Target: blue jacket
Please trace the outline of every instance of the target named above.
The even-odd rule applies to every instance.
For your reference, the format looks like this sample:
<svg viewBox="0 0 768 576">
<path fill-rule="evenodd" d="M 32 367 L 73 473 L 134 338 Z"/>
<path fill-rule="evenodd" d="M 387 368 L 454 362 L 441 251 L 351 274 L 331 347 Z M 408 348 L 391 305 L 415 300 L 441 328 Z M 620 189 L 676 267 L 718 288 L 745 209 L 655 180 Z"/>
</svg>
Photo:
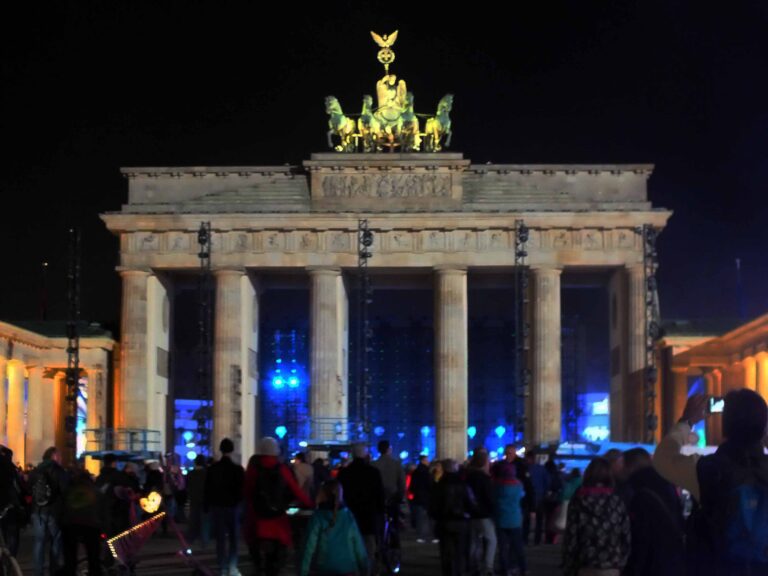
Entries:
<svg viewBox="0 0 768 576">
<path fill-rule="evenodd" d="M 522 528 L 522 515 L 520 502 L 525 494 L 522 483 L 516 479 L 503 480 L 499 479 L 494 479 L 493 487 L 494 509 L 494 519 L 498 527 L 504 529 Z"/>
<path fill-rule="evenodd" d="M 333 518 L 333 510 L 318 508 L 310 520 L 307 532 L 307 536 L 302 559 L 300 575 L 307 576 L 312 571 L 322 575 L 333 574 L 367 573 L 368 569 L 367 557 L 364 544 L 353 515 L 347 508 L 338 509 L 335 524 L 331 528 L 331 522 Z"/>
</svg>

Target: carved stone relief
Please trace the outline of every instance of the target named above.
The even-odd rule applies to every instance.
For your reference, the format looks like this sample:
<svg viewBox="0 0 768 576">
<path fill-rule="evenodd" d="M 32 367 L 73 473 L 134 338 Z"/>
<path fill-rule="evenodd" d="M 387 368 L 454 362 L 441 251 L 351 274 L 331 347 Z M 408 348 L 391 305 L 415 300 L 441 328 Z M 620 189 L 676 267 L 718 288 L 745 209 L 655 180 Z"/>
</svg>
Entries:
<svg viewBox="0 0 768 576">
<path fill-rule="evenodd" d="M 450 197 L 451 193 L 451 176 L 447 174 L 384 174 L 331 174 L 322 176 L 322 198 L 404 198 Z"/>
</svg>

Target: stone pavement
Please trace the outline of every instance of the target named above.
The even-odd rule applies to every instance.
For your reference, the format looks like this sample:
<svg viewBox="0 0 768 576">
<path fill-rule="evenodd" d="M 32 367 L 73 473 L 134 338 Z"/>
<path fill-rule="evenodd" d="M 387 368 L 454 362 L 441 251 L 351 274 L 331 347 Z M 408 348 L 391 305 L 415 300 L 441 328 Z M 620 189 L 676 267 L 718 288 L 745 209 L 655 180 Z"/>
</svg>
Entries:
<svg viewBox="0 0 768 576">
<path fill-rule="evenodd" d="M 163 536 L 158 532 L 143 547 L 138 557 L 137 574 L 149 576 L 159 575 L 167 576 L 192 574 L 192 569 L 177 553 L 181 547 L 179 541 L 171 535 Z M 434 544 L 420 544 L 415 542 L 413 530 L 403 534 L 403 560 L 401 574 L 408 575 L 439 576 L 438 546 Z M 562 573 L 559 568 L 561 551 L 559 546 L 543 545 L 528 548 L 529 576 L 558 576 Z M 22 547 L 18 558 L 24 575 L 33 574 L 32 555 L 32 535 L 30 530 L 26 530 L 22 537 Z M 212 547 L 205 551 L 195 552 L 195 557 L 211 569 L 214 576 L 218 576 L 215 566 L 215 557 Z M 239 566 L 243 575 L 247 576 L 252 573 L 251 564 L 245 545 L 241 541 Z M 296 573 L 294 567 L 293 554 L 290 554 L 289 566 L 283 572 L 285 576 L 292 576 Z"/>
</svg>

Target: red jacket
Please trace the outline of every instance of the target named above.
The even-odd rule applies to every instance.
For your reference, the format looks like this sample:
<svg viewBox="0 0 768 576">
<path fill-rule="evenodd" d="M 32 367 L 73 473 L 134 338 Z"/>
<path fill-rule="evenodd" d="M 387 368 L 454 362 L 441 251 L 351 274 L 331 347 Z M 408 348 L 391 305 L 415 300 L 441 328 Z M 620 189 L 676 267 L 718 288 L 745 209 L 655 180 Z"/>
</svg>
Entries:
<svg viewBox="0 0 768 576">
<path fill-rule="evenodd" d="M 248 543 L 253 543 L 257 540 L 264 539 L 276 540 L 286 546 L 292 546 L 292 539 L 289 518 L 287 514 L 272 518 L 259 518 L 254 511 L 253 499 L 258 471 L 258 466 L 249 464 L 245 477 L 244 485 L 245 519 L 243 526 L 243 535 Z M 314 508 L 313 500 L 301 490 L 289 468 L 284 464 L 280 463 L 277 457 L 271 456 L 258 456 L 259 466 L 266 468 L 280 467 L 284 480 L 301 506 L 308 508 Z"/>
</svg>

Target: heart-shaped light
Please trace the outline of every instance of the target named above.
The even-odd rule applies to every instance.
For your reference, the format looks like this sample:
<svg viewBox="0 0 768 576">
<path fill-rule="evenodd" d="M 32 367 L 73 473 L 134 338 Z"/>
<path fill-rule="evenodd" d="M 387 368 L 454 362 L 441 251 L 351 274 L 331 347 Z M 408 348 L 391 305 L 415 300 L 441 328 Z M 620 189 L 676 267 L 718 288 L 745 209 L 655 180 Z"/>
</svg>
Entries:
<svg viewBox="0 0 768 576">
<path fill-rule="evenodd" d="M 156 491 L 151 491 L 147 496 L 140 499 L 139 502 L 141 509 L 148 514 L 152 514 L 158 511 L 160 506 L 162 502 L 162 496 Z"/>
</svg>

